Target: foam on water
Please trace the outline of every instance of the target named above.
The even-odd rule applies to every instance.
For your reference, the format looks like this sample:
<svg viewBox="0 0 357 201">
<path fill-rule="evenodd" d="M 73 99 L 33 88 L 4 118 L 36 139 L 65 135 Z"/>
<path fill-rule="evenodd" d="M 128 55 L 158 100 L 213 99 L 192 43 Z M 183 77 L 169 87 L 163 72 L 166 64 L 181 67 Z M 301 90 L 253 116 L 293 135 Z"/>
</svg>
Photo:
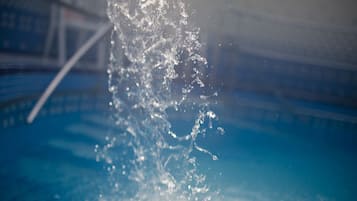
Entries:
<svg viewBox="0 0 357 201">
<path fill-rule="evenodd" d="M 205 133 L 207 129 L 213 129 L 212 122 L 217 118 L 215 113 L 210 109 L 209 102 L 210 97 L 217 96 L 205 82 L 205 75 L 204 71 L 207 66 L 207 60 L 198 53 L 201 47 L 199 40 L 199 30 L 189 23 L 189 16 L 183 0 L 108 0 L 108 15 L 114 26 L 111 43 L 112 47 L 108 72 L 109 78 L 109 90 L 113 97 L 110 103 L 114 112 L 113 116 L 116 124 L 123 132 L 117 133 L 107 138 L 108 143 L 102 148 L 96 147 L 98 161 L 104 159 L 107 164 L 111 186 L 111 190 L 100 195 L 100 200 L 134 200 L 144 201 L 165 200 L 175 201 L 204 200 L 214 200 L 217 195 L 217 190 L 210 189 L 204 174 L 199 173 L 197 166 L 197 160 L 194 155 L 195 151 L 206 153 L 214 160 L 219 159 L 206 149 L 199 146 L 196 139 Z M 188 133 L 180 133 L 173 130 L 168 111 L 192 115 L 192 127 Z M 223 133 L 223 128 L 218 128 L 219 133 Z"/>
</svg>

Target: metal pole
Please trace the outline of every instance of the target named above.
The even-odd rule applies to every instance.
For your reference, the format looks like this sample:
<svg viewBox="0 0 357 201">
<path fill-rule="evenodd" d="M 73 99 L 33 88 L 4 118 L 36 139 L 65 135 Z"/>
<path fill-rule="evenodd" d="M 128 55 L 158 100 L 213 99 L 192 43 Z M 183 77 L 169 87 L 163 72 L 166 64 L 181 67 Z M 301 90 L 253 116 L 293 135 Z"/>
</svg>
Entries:
<svg viewBox="0 0 357 201">
<path fill-rule="evenodd" d="M 99 40 L 112 28 L 112 24 L 111 23 L 107 23 L 102 26 L 82 47 L 73 55 L 63 67 L 60 71 L 48 86 L 44 92 L 41 96 L 27 118 L 27 123 L 32 123 L 33 121 L 36 117 L 38 113 L 54 90 L 69 71 L 78 61 L 95 43 Z"/>
<path fill-rule="evenodd" d="M 51 5 L 50 13 L 51 11 L 50 18 L 50 22 L 47 34 L 44 51 L 43 56 L 44 59 L 47 58 L 50 52 L 50 47 L 51 49 L 53 39 L 55 32 L 56 21 L 59 17 L 58 11 L 58 7 L 55 6 L 57 5 Z"/>
</svg>

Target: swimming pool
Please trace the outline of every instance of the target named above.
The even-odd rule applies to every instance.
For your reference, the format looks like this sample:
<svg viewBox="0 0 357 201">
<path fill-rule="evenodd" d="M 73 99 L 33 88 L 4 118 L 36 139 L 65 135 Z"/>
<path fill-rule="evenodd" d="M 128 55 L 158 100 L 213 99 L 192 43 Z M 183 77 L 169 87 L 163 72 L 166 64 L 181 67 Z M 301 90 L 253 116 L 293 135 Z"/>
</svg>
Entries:
<svg viewBox="0 0 357 201">
<path fill-rule="evenodd" d="M 255 201 L 296 200 L 311 201 L 354 200 L 357 187 L 357 78 L 355 50 L 357 46 L 356 30 L 350 24 L 351 16 L 333 16 L 334 22 L 330 25 L 329 13 L 322 17 L 313 13 L 294 18 L 287 14 L 271 15 L 271 10 L 281 10 L 273 1 L 265 6 L 259 3 L 247 4 L 242 1 L 236 4 L 232 1 L 197 1 L 197 18 L 202 31 L 192 23 L 185 1 L 128 1 L 108 0 L 108 15 L 112 24 L 107 22 L 105 9 L 93 12 L 62 1 L 39 1 L 31 6 L 23 3 L 15 4 L 10 1 L 1 4 L 3 29 L 1 51 L 15 55 L 0 55 L 0 200 L 53 200 L 146 201 L 159 200 L 182 201 L 200 200 Z M 43 91 L 64 61 L 86 38 L 99 28 L 103 21 L 107 23 L 104 31 L 114 27 L 110 40 L 111 52 L 106 56 L 105 45 L 100 44 L 89 52 L 73 71 L 64 79 L 31 124 L 25 123 L 28 115 Z M 59 38 L 55 38 L 57 10 Z M 93 2 L 85 4 L 94 8 Z M 110 58 L 107 66 L 104 58 Z"/>
<path fill-rule="evenodd" d="M 207 182 L 214 188 L 219 188 L 225 200 L 353 200 L 357 179 L 357 160 L 355 156 L 357 142 L 355 116 L 348 110 L 316 103 L 305 103 L 301 101 L 291 101 L 285 104 L 294 105 L 294 110 L 284 106 L 275 98 L 263 95 L 238 91 L 233 92 L 221 90 L 218 103 L 214 107 L 219 119 L 219 125 L 225 129 L 225 135 L 208 134 L 201 142 L 203 146 L 220 158 L 214 162 L 208 155 L 196 153 L 199 163 L 199 169 L 207 175 Z M 0 169 L 1 200 L 97 200 L 101 194 L 107 194 L 110 188 L 106 168 L 103 162 L 96 162 L 95 146 L 107 143 L 105 137 L 119 131 L 110 117 L 111 112 L 108 106 L 108 96 L 105 84 L 91 86 L 94 80 L 105 83 L 105 75 L 101 76 L 94 74 L 73 73 L 67 79 L 68 83 L 81 79 L 81 85 L 63 85 L 45 107 L 36 121 L 31 126 L 24 123 L 25 116 L 35 101 L 31 95 L 37 89 L 22 89 L 19 94 L 26 94 L 26 98 L 2 104 L 1 111 L 1 150 L 0 160 L 2 165 Z M 13 74 L 1 76 L 2 84 L 13 84 L 40 80 L 37 76 L 44 78 L 52 77 L 50 73 L 32 74 Z M 172 117 L 173 127 L 184 130 L 192 122 L 182 114 Z M 77 92 L 72 86 L 79 87 Z"/>
</svg>

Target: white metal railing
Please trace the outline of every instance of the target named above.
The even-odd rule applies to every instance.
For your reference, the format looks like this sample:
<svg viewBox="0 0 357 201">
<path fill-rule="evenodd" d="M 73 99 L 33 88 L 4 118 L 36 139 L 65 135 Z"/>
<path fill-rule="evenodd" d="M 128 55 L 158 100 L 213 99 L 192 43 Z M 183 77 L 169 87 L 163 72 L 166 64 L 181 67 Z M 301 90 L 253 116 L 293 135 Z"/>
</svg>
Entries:
<svg viewBox="0 0 357 201">
<path fill-rule="evenodd" d="M 100 29 L 77 51 L 65 64 L 63 67 L 51 82 L 46 89 L 39 99 L 36 103 L 34 107 L 31 111 L 27 118 L 27 123 L 32 123 L 43 106 L 47 100 L 61 81 L 71 69 L 86 52 L 97 42 L 112 28 L 112 24 L 111 23 L 107 23 L 107 24 L 102 25 Z"/>
</svg>

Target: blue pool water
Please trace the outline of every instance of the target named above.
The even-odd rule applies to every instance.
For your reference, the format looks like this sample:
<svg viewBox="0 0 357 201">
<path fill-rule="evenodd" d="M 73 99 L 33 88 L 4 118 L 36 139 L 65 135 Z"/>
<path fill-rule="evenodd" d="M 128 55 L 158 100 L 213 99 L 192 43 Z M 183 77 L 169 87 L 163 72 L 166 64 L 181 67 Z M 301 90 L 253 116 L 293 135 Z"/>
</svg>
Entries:
<svg viewBox="0 0 357 201">
<path fill-rule="evenodd" d="M 178 201 L 341 201 L 354 201 L 357 187 L 357 113 L 356 106 L 357 72 L 351 66 L 356 59 L 347 60 L 347 66 L 335 66 L 331 63 L 287 58 L 273 54 L 261 54 L 245 48 L 233 38 L 218 38 L 212 33 L 207 33 L 207 44 L 200 44 L 200 29 L 191 22 L 190 14 L 184 0 L 136 1 L 108 0 L 108 17 L 114 27 L 110 37 L 111 49 L 106 73 L 99 69 L 90 71 L 76 68 L 65 78 L 42 109 L 32 125 L 24 121 L 38 98 L 57 71 L 48 66 L 12 65 L 0 65 L 0 200 L 50 200 L 149 201 L 157 200 Z"/>
<path fill-rule="evenodd" d="M 357 182 L 357 160 L 355 156 L 357 140 L 355 133 L 356 125 L 311 115 L 297 115 L 273 107 L 262 109 L 255 102 L 262 102 L 274 106 L 274 102 L 267 101 L 267 97 L 237 93 L 222 93 L 220 103 L 214 106 L 220 119 L 217 123 L 226 130 L 224 136 L 209 132 L 206 137 L 199 140 L 200 144 L 218 156 L 220 160 L 214 161 L 208 155 L 198 152 L 193 153 L 198 159 L 198 169 L 207 175 L 207 183 L 214 189 L 219 189 L 224 200 L 353 200 Z M 96 161 L 95 145 L 106 144 L 106 137 L 119 131 L 110 120 L 110 110 L 104 106 L 93 112 L 93 107 L 48 115 L 38 118 L 33 125 L 20 124 L 1 128 L 0 153 L 0 178 L 1 200 L 98 200 L 101 195 L 110 194 L 111 188 L 105 163 Z M 192 122 L 184 114 L 172 116 L 173 128 L 182 131 L 190 128 Z M 308 111 L 315 108 L 307 107 L 301 108 Z M 116 150 L 120 156 L 122 150 Z M 63 107 L 69 103 L 63 102 Z"/>
</svg>

